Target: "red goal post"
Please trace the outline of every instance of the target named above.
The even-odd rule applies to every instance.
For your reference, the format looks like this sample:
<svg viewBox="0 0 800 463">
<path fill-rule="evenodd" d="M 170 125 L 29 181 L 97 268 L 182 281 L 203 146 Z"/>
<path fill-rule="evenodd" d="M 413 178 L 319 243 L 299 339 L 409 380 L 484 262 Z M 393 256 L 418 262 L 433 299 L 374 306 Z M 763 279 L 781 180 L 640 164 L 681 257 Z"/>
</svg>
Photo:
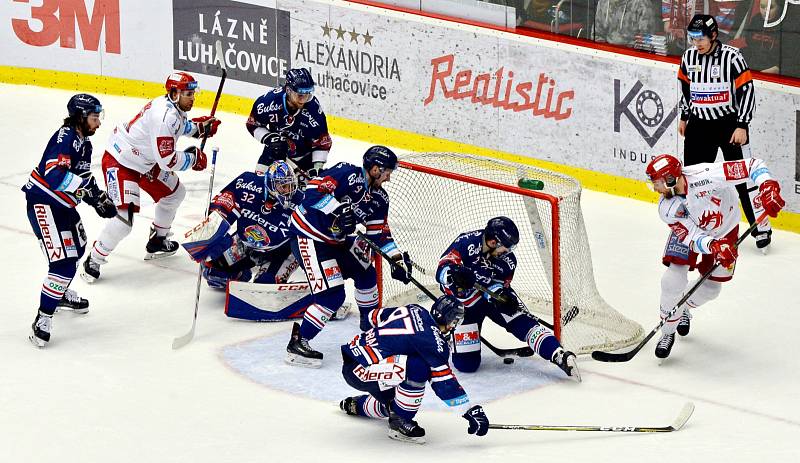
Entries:
<svg viewBox="0 0 800 463">
<path fill-rule="evenodd" d="M 518 264 L 512 285 L 531 311 L 539 317 L 553 323 L 555 334 L 565 346 L 578 353 L 621 348 L 634 343 L 642 334 L 642 327 L 623 316 L 607 304 L 598 293 L 595 285 L 588 242 L 580 208 L 580 184 L 574 179 L 562 174 L 526 165 L 456 153 L 412 153 L 403 157 L 398 168 L 384 186 L 390 197 L 389 224 L 398 247 L 409 252 L 413 261 L 423 267 L 424 273 L 415 269 L 415 277 L 436 294 L 441 294 L 434 277 L 440 255 L 460 233 L 483 228 L 490 218 L 501 215 L 509 216 L 520 228 L 520 243 L 515 251 Z M 382 304 L 387 306 L 428 301 L 418 289 L 392 280 L 388 266 L 377 260 L 378 282 Z M 545 184 L 541 191 L 518 186 L 522 180 L 539 180 Z M 578 315 L 562 327 L 562 315 L 578 306 Z"/>
</svg>

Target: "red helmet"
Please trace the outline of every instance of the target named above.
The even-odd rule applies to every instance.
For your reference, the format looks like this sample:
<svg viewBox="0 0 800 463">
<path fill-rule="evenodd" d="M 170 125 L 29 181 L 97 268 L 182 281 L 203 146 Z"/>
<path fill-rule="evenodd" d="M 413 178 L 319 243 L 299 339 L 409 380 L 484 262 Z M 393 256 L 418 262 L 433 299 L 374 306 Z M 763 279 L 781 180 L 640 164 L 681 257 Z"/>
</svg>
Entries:
<svg viewBox="0 0 800 463">
<path fill-rule="evenodd" d="M 168 94 L 173 89 L 178 89 L 179 91 L 190 90 L 196 90 L 198 86 L 197 81 L 189 74 L 185 72 L 174 72 L 168 76 L 165 85 L 166 90 Z"/>
<path fill-rule="evenodd" d="M 662 154 L 655 157 L 647 166 L 646 173 L 650 180 L 654 182 L 663 179 L 667 186 L 674 186 L 674 182 L 681 176 L 682 164 L 676 157 L 668 154 Z"/>
</svg>

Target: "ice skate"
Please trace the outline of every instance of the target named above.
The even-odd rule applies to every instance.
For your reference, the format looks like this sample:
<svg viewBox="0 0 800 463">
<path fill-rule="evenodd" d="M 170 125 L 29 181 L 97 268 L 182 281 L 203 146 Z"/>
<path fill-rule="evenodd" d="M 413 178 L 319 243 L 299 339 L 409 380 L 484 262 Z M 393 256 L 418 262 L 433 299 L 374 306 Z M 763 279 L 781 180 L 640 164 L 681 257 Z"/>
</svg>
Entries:
<svg viewBox="0 0 800 463">
<path fill-rule="evenodd" d="M 677 333 L 681 336 L 687 336 L 690 331 L 690 322 L 692 317 L 690 312 L 688 308 L 685 308 L 678 324 L 677 329 Z"/>
<path fill-rule="evenodd" d="M 352 305 L 348 303 L 344 303 L 333 315 L 331 320 L 335 320 L 340 321 L 346 319 L 350 315 L 351 311 Z"/>
<path fill-rule="evenodd" d="M 389 422 L 389 428 L 388 437 L 395 440 L 419 444 L 424 444 L 426 441 L 424 437 L 425 435 L 425 431 L 415 420 L 406 420 L 394 413 L 390 411 Z"/>
<path fill-rule="evenodd" d="M 675 338 L 675 334 L 673 333 L 671 334 L 662 334 L 662 335 L 656 347 L 655 354 L 657 358 L 662 359 L 666 359 L 670 355 L 672 347 L 674 343 Z"/>
<path fill-rule="evenodd" d="M 146 246 L 147 253 L 145 255 L 144 260 L 152 260 L 170 256 L 176 253 L 180 246 L 178 242 L 167 239 L 169 235 L 163 236 L 158 236 L 154 227 L 151 226 L 150 231 L 149 240 Z"/>
<path fill-rule="evenodd" d="M 753 236 L 755 237 L 756 243 L 755 241 L 756 246 L 764 255 L 768 254 L 771 240 L 772 229 L 764 231 L 753 231 Z"/>
<path fill-rule="evenodd" d="M 68 310 L 78 314 L 86 314 L 89 310 L 89 301 L 86 299 L 78 296 L 77 292 L 71 289 L 67 289 L 58 304 L 55 310 Z"/>
<path fill-rule="evenodd" d="M 323 354 L 311 348 L 308 343 L 307 339 L 301 337 L 299 333 L 300 324 L 295 322 L 293 328 L 290 341 L 287 347 L 287 356 L 285 360 L 287 364 L 310 368 L 320 368 L 322 364 Z"/>
<path fill-rule="evenodd" d="M 44 348 L 50 340 L 52 321 L 52 315 L 46 314 L 39 310 L 37 315 L 32 325 L 32 331 L 29 337 L 29 339 L 33 345 L 39 348 Z"/>
<path fill-rule="evenodd" d="M 100 278 L 100 263 L 92 258 L 91 253 L 85 260 L 82 266 L 80 266 L 80 275 L 83 280 L 90 284 L 94 283 L 98 279 Z"/>
<path fill-rule="evenodd" d="M 340 401 L 339 405 L 340 409 L 348 415 L 354 416 L 358 415 L 357 410 L 357 397 L 348 397 Z"/>
<path fill-rule="evenodd" d="M 554 352 L 551 362 L 561 369 L 571 378 L 577 382 L 581 382 L 580 371 L 579 373 L 575 354 L 562 348 L 560 348 Z"/>
</svg>

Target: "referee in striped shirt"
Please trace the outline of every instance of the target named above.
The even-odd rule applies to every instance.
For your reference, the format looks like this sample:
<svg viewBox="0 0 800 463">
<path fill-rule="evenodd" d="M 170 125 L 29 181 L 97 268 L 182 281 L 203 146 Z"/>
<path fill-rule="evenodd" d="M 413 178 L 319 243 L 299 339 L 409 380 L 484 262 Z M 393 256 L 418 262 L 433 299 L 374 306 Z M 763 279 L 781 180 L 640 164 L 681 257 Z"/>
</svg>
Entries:
<svg viewBox="0 0 800 463">
<path fill-rule="evenodd" d="M 738 160 L 750 156 L 748 126 L 755 108 L 754 87 L 750 70 L 738 48 L 722 44 L 718 39 L 718 24 L 712 15 L 696 14 L 686 29 L 693 45 L 683 53 L 678 75 L 681 87 L 681 115 L 678 130 L 680 135 L 684 137 L 684 165 L 715 162 L 718 149 L 722 150 L 725 161 Z M 756 186 L 743 183 L 736 186 L 744 212 L 750 224 L 754 223 L 756 215 L 761 212 L 760 205 L 754 210 L 750 192 L 757 193 Z M 765 253 L 771 239 L 771 228 L 767 222 L 753 232 L 757 247 Z"/>
</svg>

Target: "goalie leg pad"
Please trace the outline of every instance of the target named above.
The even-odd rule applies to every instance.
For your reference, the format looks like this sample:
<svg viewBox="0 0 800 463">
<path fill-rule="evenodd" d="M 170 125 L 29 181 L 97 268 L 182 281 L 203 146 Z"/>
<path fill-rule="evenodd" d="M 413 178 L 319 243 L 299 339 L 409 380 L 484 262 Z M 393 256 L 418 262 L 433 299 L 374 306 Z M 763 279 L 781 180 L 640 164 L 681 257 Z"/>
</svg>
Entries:
<svg viewBox="0 0 800 463">
<path fill-rule="evenodd" d="M 213 211 L 204 220 L 184 234 L 184 241 L 182 245 L 190 255 L 195 262 L 200 262 L 208 258 L 215 259 L 232 245 L 232 239 L 228 233 L 230 225 L 219 212 Z"/>
<path fill-rule="evenodd" d="M 284 284 L 261 284 L 232 281 L 228 286 L 225 309 L 225 313 L 228 317 L 256 321 L 279 321 L 302 318 L 307 307 L 313 303 L 313 297 L 308 290 L 308 285 L 304 283 Z"/>
</svg>

